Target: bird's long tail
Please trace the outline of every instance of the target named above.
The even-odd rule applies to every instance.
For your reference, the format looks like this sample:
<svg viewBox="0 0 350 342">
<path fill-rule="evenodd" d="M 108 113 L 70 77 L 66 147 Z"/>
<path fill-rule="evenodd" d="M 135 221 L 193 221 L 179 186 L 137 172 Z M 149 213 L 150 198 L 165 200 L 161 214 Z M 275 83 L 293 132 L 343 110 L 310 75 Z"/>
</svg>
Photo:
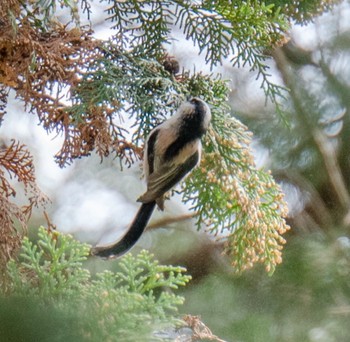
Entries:
<svg viewBox="0 0 350 342">
<path fill-rule="evenodd" d="M 120 257 L 132 248 L 136 243 L 141 236 L 153 212 L 156 205 L 155 201 L 148 203 L 143 203 L 139 209 L 136 215 L 127 232 L 119 241 L 114 244 L 106 246 L 98 246 L 91 249 L 91 254 L 105 258 L 113 258 Z"/>
</svg>

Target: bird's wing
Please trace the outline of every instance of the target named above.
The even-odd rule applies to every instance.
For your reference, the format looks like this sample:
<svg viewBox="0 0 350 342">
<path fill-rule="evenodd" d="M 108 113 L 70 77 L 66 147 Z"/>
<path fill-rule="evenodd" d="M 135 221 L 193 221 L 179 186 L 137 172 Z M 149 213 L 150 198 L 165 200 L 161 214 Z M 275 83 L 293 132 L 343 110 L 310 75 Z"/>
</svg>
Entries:
<svg viewBox="0 0 350 342">
<path fill-rule="evenodd" d="M 166 164 L 162 166 L 155 172 L 150 175 L 148 181 L 148 185 L 146 193 L 141 196 L 138 200 L 140 202 L 146 203 L 154 201 L 163 195 L 172 188 L 194 168 L 197 164 L 199 159 L 199 154 L 197 150 L 196 152 L 189 157 L 185 162 L 177 165 L 173 164 L 172 165 Z"/>
</svg>

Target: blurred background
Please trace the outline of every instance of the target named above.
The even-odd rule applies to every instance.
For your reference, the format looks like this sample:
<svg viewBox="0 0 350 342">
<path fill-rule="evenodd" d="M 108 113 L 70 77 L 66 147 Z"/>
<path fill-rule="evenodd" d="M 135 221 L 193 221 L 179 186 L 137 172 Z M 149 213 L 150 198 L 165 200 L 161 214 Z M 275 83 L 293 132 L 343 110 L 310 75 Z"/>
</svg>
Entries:
<svg viewBox="0 0 350 342">
<path fill-rule="evenodd" d="M 285 100 L 286 113 L 283 120 L 278 116 L 274 105 L 266 101 L 260 80 L 246 68 L 234 69 L 228 61 L 213 71 L 231 82 L 230 102 L 233 115 L 243 122 L 254 134 L 253 147 L 257 165 L 270 170 L 284 191 L 290 212 L 288 222 L 292 229 L 288 234 L 282 263 L 270 278 L 262 268 L 257 267 L 239 276 L 234 275 L 230 266 L 211 237 L 201 231 L 197 232 L 191 219 L 169 224 L 166 220 L 186 216 L 189 209 L 175 196 L 168 204 L 165 213 L 156 212 L 151 222 L 156 228 L 143 235 L 133 253 L 143 248 L 150 249 L 161 262 L 186 266 L 193 279 L 183 292 L 186 299 L 182 313 L 199 315 L 215 334 L 228 341 L 349 341 L 350 332 L 350 238 L 350 5 L 346 0 L 307 26 L 293 25 L 288 44 L 271 52 L 271 73 L 274 81 L 290 89 L 290 96 Z M 51 200 L 46 209 L 58 230 L 71 233 L 78 239 L 92 244 L 107 243 L 115 240 L 123 234 L 138 208 L 135 200 L 145 189 L 141 176 L 140 162 L 122 170 L 118 161 L 106 158 L 102 161 L 96 156 L 75 161 L 73 165 L 61 170 L 53 160 L 62 142 L 62 136 L 48 136 L 33 116 L 26 114 L 22 104 L 12 98 L 1 128 L 2 139 L 7 142 L 13 136 L 28 145 L 34 156 L 38 185 Z M 183 38 L 180 32 L 174 31 L 174 43 L 167 48 L 184 69 L 211 72 L 195 48 Z M 92 22 L 98 39 L 108 39 L 110 32 L 102 5 L 94 3 Z M 118 269 L 118 261 L 89 260 L 86 265 L 95 272 L 107 268 Z M 39 210 L 32 218 L 33 229 L 46 222 Z M 66 14 L 62 12 L 57 14 L 63 18 Z"/>
</svg>

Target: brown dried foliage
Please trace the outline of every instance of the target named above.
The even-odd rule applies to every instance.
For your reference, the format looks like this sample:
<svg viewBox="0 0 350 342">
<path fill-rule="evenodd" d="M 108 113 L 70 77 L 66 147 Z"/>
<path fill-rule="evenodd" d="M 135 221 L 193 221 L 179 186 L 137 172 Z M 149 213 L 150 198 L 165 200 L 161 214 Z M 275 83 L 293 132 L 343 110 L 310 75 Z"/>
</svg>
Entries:
<svg viewBox="0 0 350 342">
<path fill-rule="evenodd" d="M 17 96 L 22 98 L 31 111 L 37 114 L 42 125 L 48 131 L 64 132 L 66 142 L 57 158 L 64 160 L 85 154 L 89 151 L 91 143 L 91 134 L 90 129 L 82 124 L 73 126 L 65 105 L 59 96 L 63 88 L 79 81 L 77 77 L 79 66 L 85 62 L 86 55 L 93 53 L 95 44 L 88 38 L 88 34 L 81 34 L 77 28 L 67 32 L 63 27 L 57 27 L 56 32 L 46 33 L 39 32 L 33 28 L 29 22 L 24 20 L 18 28 L 16 36 L 11 28 L 10 24 L 3 26 L 0 32 L 0 51 L 1 55 L 0 72 L 0 82 L 15 89 Z M 81 139 L 73 139 L 79 135 Z"/>
<path fill-rule="evenodd" d="M 8 22 L 9 20 L 9 15 L 10 11 L 14 16 L 19 15 L 21 3 L 19 0 L 3 0 L 1 1 L 0 12 L 0 20 L 1 20 L 0 24 L 3 23 Z"/>
<path fill-rule="evenodd" d="M 41 124 L 49 132 L 55 132 L 64 136 L 64 143 L 56 158 L 60 166 L 64 166 L 76 158 L 89 155 L 94 150 L 102 157 L 108 155 L 112 151 L 127 162 L 131 163 L 130 156 L 132 158 L 139 153 L 137 147 L 128 145 L 127 150 L 120 127 L 115 124 L 113 118 L 121 106 L 116 98 L 114 106 L 89 103 L 83 116 L 76 117 L 72 104 L 63 101 L 64 94 L 67 90 L 72 94 L 78 87 L 88 65 L 101 57 L 103 53 L 100 47 L 100 42 L 92 38 L 89 31 L 84 31 L 77 28 L 69 30 L 57 23 L 55 29 L 49 32 L 42 32 L 34 28 L 28 19 L 24 18 L 14 33 L 10 22 L 0 25 L 0 83 L 15 90 L 17 97 L 23 99 L 29 111 L 38 115 Z"/>
<path fill-rule="evenodd" d="M 191 328 L 193 333 L 191 339 L 191 341 L 209 341 L 222 342 L 226 342 L 213 334 L 209 328 L 204 324 L 198 316 L 187 315 L 182 318 L 186 322 L 187 326 Z"/>
<path fill-rule="evenodd" d="M 81 104 L 65 101 L 66 92 L 72 94 L 82 88 L 81 81 L 86 73 L 86 68 L 104 56 L 100 42 L 93 39 L 89 31 L 77 28 L 70 29 L 58 23 L 51 22 L 51 28 L 46 30 L 33 23 L 33 18 L 26 16 L 24 8 L 25 3 L 18 0 L 2 0 L 0 7 L 0 126 L 3 117 L 6 113 L 7 96 L 10 89 L 14 90 L 17 98 L 23 101 L 28 111 L 38 116 L 40 123 L 47 132 L 54 132 L 65 137 L 62 147 L 55 158 L 62 167 L 74 159 L 88 155 L 94 150 L 102 157 L 114 151 L 116 156 L 130 164 L 140 155 L 140 149 L 123 139 L 123 131 L 115 122 L 114 117 L 121 106 L 117 98 L 114 103 L 96 105 L 93 101 L 86 103 L 86 112 L 77 114 L 74 110 L 75 106 Z M 13 140 L 11 145 L 1 147 L 0 154 L 0 261 L 2 265 L 16 252 L 33 207 L 46 201 L 36 185 L 32 158 L 24 146 Z M 10 179 L 14 179 L 24 184 L 28 204 L 21 207 L 10 201 L 16 194 Z M 89 83 L 85 81 L 84 88 L 89 87 Z"/>
<path fill-rule="evenodd" d="M 46 199 L 37 187 L 35 181 L 35 175 L 32 157 L 24 145 L 14 141 L 8 146 L 4 145 L 0 147 L 0 270 L 6 263 L 17 251 L 20 245 L 21 239 L 26 230 L 26 225 L 32 211 L 33 207 L 44 203 Z M 11 202 L 11 198 L 16 197 L 16 192 L 10 181 L 14 179 L 23 184 L 26 192 L 26 196 L 29 203 L 21 207 Z"/>
</svg>

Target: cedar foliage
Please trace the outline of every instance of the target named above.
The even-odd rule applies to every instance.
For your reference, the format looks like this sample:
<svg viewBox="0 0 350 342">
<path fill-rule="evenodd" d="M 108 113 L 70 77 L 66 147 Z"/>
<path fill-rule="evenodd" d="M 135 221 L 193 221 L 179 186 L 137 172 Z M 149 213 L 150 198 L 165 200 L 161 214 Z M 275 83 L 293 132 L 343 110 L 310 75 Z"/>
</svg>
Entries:
<svg viewBox="0 0 350 342">
<path fill-rule="evenodd" d="M 256 169 L 249 146 L 251 138 L 245 126 L 230 117 L 227 102 L 228 88 L 224 81 L 201 73 L 177 72 L 177 66 L 164 50 L 164 44 L 171 42 L 170 33 L 173 25 L 178 26 L 186 36 L 196 44 L 211 66 L 219 64 L 225 57 L 234 56 L 232 62 L 236 66 L 248 65 L 256 73 L 268 98 L 276 103 L 276 108 L 281 112 L 280 102 L 284 89 L 270 81 L 267 63 L 269 49 L 284 43 L 290 19 L 306 23 L 315 15 L 330 8 L 332 1 L 200 1 L 125 1 L 111 0 L 105 3 L 109 18 L 114 24 L 114 36 L 107 42 L 94 39 L 91 29 L 80 25 L 79 12 L 89 18 L 91 11 L 89 0 L 42 1 L 3 0 L 0 12 L 0 120 L 6 113 L 6 104 L 10 89 L 25 105 L 28 112 L 37 115 L 44 130 L 64 135 L 64 144 L 54 157 L 62 168 L 80 158 L 95 152 L 103 158 L 112 155 L 120 159 L 121 163 L 129 165 L 141 157 L 143 140 L 149 131 L 167 115 L 175 110 L 180 102 L 188 96 L 200 96 L 213 106 L 214 119 L 211 131 L 205 141 L 204 169 L 199 169 L 187 181 L 183 191 L 185 201 L 190 201 L 198 214 L 198 226 L 206 221 L 209 230 L 215 234 L 225 231 L 230 232 L 225 247 L 237 272 L 260 261 L 271 273 L 281 260 L 281 250 L 284 240 L 281 236 L 289 228 L 285 223 L 286 207 L 278 187 L 268 173 Z M 32 192 L 29 198 L 29 206 L 18 207 L 11 202 L 14 193 L 5 176 L 5 171 L 1 173 L 1 216 L 3 223 L 1 258 L 5 263 L 20 245 L 21 234 L 14 226 L 14 217 L 25 227 L 30 207 L 39 204 L 40 192 L 35 185 L 34 174 L 30 155 L 22 144 L 15 142 L 3 148 L 0 165 Z M 57 5 L 70 11 L 71 22 L 60 23 L 54 18 Z M 136 129 L 131 139 L 122 124 L 123 115 L 132 116 Z"/>
<path fill-rule="evenodd" d="M 1 305 L 0 318 L 0 335 L 5 340 L 18 340 L 35 341 L 39 340 L 98 341 L 105 339 L 113 341 L 167 341 L 167 331 L 172 332 L 176 326 L 185 325 L 178 316 L 178 306 L 183 303 L 184 298 L 175 293 L 181 286 L 185 286 L 191 277 L 184 274 L 185 268 L 161 265 L 145 250 L 135 257 L 130 254 L 123 258 L 118 272 L 104 271 L 92 276 L 88 269 L 83 267 L 89 255 L 90 246 L 74 240 L 72 236 L 49 231 L 41 226 L 38 231 L 38 239 L 34 244 L 25 236 L 19 260 L 11 260 L 8 264 L 8 273 L 11 280 L 6 287 L 9 298 L 0 298 Z M 11 319 L 14 312 L 16 313 L 16 322 L 21 316 L 21 326 L 14 328 Z M 32 323 L 27 326 L 23 321 Z M 21 309 L 18 313 L 16 307 Z"/>
</svg>

